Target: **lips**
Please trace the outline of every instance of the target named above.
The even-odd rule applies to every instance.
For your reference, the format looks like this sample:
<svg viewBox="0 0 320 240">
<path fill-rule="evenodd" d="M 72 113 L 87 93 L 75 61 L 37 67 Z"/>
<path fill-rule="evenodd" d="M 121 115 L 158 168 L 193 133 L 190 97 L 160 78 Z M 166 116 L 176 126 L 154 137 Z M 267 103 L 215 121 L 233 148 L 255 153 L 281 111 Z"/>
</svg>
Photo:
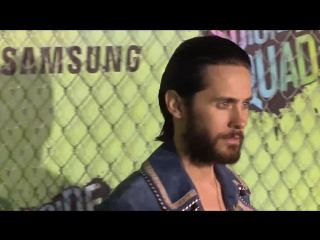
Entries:
<svg viewBox="0 0 320 240">
<path fill-rule="evenodd" d="M 227 142 L 230 144 L 240 145 L 240 144 L 242 141 L 244 137 L 242 133 L 243 132 L 235 132 L 233 133 L 226 138 Z"/>
<path fill-rule="evenodd" d="M 234 137 L 232 138 L 228 138 L 227 141 L 229 144 L 235 144 L 239 145 L 240 143 L 240 138 L 238 137 L 239 138 Z"/>
</svg>

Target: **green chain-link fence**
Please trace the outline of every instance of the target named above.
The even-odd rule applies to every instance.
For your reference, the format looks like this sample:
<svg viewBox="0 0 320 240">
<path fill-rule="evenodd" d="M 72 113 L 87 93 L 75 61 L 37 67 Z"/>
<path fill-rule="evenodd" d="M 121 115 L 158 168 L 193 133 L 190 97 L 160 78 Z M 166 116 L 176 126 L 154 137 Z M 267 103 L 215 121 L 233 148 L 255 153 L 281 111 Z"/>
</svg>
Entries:
<svg viewBox="0 0 320 240">
<path fill-rule="evenodd" d="M 292 30 L 268 31 L 247 31 L 223 30 L 203 31 L 197 30 L 157 31 L 126 31 L 2 31 L 0 38 L 1 59 L 0 89 L 0 203 L 3 209 L 16 209 L 38 206 L 54 201 L 53 197 L 72 185 L 83 187 L 95 178 L 102 178 L 112 189 L 141 164 L 160 143 L 153 141 L 159 132 L 163 121 L 159 110 L 157 96 L 159 81 L 169 58 L 175 49 L 184 40 L 198 35 L 217 34 L 229 37 L 250 53 L 254 66 L 253 82 L 255 98 L 252 103 L 251 119 L 248 124 L 241 160 L 234 168 L 252 190 L 252 203 L 258 210 L 318 210 L 320 203 L 320 133 L 318 108 L 320 108 L 318 51 L 320 44 L 319 31 Z"/>
</svg>

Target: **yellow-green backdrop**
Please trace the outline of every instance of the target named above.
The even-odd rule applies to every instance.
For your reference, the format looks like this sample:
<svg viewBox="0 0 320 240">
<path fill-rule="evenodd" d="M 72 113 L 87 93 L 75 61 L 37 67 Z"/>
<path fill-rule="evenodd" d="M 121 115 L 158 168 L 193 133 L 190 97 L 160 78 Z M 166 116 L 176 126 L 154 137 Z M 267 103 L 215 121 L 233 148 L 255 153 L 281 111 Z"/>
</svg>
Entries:
<svg viewBox="0 0 320 240">
<path fill-rule="evenodd" d="M 52 201 L 52 197 L 71 186 L 83 187 L 94 178 L 100 177 L 112 188 L 137 168 L 160 143 L 153 141 L 159 132 L 163 121 L 159 110 L 157 96 L 159 81 L 169 58 L 175 49 L 183 40 L 203 34 L 201 30 L 161 31 L 156 30 L 130 31 L 82 31 L 1 31 L 0 46 L 2 53 L 0 83 L 0 122 L 1 126 L 0 143 L 0 201 L 11 209 L 15 209 L 38 206 Z M 320 105 L 318 74 L 318 42 L 317 33 L 282 30 L 259 33 L 255 31 L 229 31 L 222 35 L 231 38 L 250 52 L 255 63 L 256 72 L 252 82 L 263 81 L 263 76 L 272 71 L 272 63 L 262 70 L 258 59 L 267 55 L 262 52 L 264 34 L 270 40 L 268 46 L 276 46 L 276 55 L 281 55 L 280 60 L 285 64 L 277 66 L 282 69 L 276 82 L 280 84 L 292 82 L 295 90 L 291 93 L 289 106 L 283 107 L 289 97 L 281 97 L 286 90 L 285 84 L 276 89 L 279 99 L 262 99 L 257 97 L 257 101 L 279 103 L 272 109 L 280 108 L 280 113 L 270 110 L 251 111 L 251 117 L 246 132 L 246 137 L 240 162 L 234 168 L 252 190 L 252 203 L 258 210 L 318 210 L 320 203 L 320 170 L 319 166 L 320 134 L 318 109 Z M 41 70 L 44 52 L 48 50 L 53 60 L 54 53 L 59 60 L 59 46 L 62 54 L 60 61 L 62 69 L 56 66 L 50 74 L 48 66 Z M 81 69 L 79 73 L 70 73 L 68 67 L 75 68 L 68 51 L 78 45 L 81 52 L 77 56 L 81 61 Z M 94 74 L 87 70 L 87 62 L 94 62 L 97 51 L 95 47 L 100 47 L 100 64 Z M 307 43 L 308 51 L 302 52 L 303 43 Z M 109 69 L 105 68 L 106 58 L 110 60 Z M 88 57 L 89 47 L 93 47 L 93 54 Z M 282 34 L 281 40 L 277 39 L 277 34 Z M 120 59 L 121 64 L 120 69 L 116 61 Z M 292 41 L 282 37 L 290 36 Z M 304 80 L 311 84 L 301 84 Z M 287 67 L 291 72 L 282 70 Z M 296 51 L 289 51 L 291 46 Z M 256 48 L 251 52 L 250 46 Z M 260 89 L 261 94 L 267 93 Z M 111 52 L 115 53 L 113 60 Z"/>
</svg>

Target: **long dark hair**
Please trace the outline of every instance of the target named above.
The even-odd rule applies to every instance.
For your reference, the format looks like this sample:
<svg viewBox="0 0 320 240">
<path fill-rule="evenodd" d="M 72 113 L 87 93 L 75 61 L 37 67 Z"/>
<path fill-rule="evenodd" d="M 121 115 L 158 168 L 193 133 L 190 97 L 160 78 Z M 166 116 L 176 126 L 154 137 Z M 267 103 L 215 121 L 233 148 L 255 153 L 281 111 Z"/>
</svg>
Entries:
<svg viewBox="0 0 320 240">
<path fill-rule="evenodd" d="M 186 102 L 190 104 L 194 94 L 204 89 L 205 87 L 205 70 L 208 65 L 228 64 L 244 66 L 250 70 L 251 66 L 250 58 L 246 52 L 236 44 L 227 39 L 216 36 L 208 36 L 204 37 L 196 37 L 185 41 L 176 49 L 169 62 L 162 77 L 158 96 L 160 109 L 164 119 L 164 124 L 160 134 L 156 139 L 158 141 L 165 142 L 173 140 L 174 130 L 173 118 L 167 108 L 165 100 L 165 95 L 168 90 L 175 90 Z"/>
</svg>

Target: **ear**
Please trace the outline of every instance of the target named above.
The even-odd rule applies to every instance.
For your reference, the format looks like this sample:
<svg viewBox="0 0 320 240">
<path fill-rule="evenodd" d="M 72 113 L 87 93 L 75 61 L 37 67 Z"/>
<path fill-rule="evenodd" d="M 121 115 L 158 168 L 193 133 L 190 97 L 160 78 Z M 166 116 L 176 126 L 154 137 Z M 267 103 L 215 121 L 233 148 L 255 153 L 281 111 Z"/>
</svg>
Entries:
<svg viewBox="0 0 320 240">
<path fill-rule="evenodd" d="M 177 93 L 177 92 L 173 90 L 170 90 L 166 92 L 165 96 L 165 100 L 168 111 L 172 114 L 173 117 L 178 118 L 178 119 L 182 117 L 182 103 L 183 103 L 181 98 Z"/>
</svg>

